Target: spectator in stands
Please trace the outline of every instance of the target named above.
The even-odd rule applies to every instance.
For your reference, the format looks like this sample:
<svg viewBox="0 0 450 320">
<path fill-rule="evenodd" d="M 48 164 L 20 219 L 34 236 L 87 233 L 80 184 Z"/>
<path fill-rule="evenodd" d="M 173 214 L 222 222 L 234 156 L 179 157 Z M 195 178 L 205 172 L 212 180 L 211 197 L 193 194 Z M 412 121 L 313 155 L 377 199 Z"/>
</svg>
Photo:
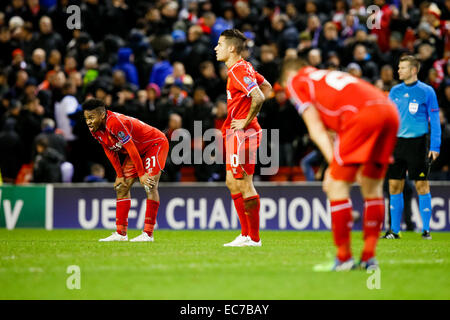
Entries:
<svg viewBox="0 0 450 320">
<path fill-rule="evenodd" d="M 145 123 L 149 124 L 154 127 L 163 129 L 163 125 L 160 121 L 158 112 L 157 107 L 157 103 L 160 97 L 161 93 L 159 87 L 155 84 L 149 84 L 145 90 L 140 90 L 138 93 L 138 99 L 141 106 L 140 117 Z"/>
<path fill-rule="evenodd" d="M 33 146 L 33 150 L 36 151 L 36 145 L 39 140 L 43 138 L 47 139 L 50 147 L 56 150 L 62 155 L 64 159 L 67 159 L 67 142 L 62 133 L 61 130 L 55 128 L 55 121 L 50 118 L 44 118 L 41 123 L 41 133 L 36 136 L 34 140 Z"/>
<path fill-rule="evenodd" d="M 347 72 L 353 76 L 358 78 L 362 78 L 363 76 L 362 70 L 360 66 L 356 63 L 352 62 L 347 66 L 346 71 Z M 368 80 L 370 79 L 366 79 L 364 80 Z"/>
<path fill-rule="evenodd" d="M 176 113 L 172 113 L 169 117 L 168 125 L 164 132 L 169 142 L 169 154 L 171 156 L 174 146 L 179 142 L 172 140 L 172 136 L 175 130 L 181 129 L 183 124 L 182 121 L 182 117 Z M 168 155 L 165 168 L 165 174 L 161 176 L 162 181 L 172 181 L 176 182 L 180 181 L 181 177 L 180 168 L 181 170 L 181 164 L 174 164 L 173 160 L 175 159 Z"/>
<path fill-rule="evenodd" d="M 57 71 L 62 70 L 62 60 L 61 53 L 56 49 L 52 49 L 54 50 L 51 50 L 48 58 L 47 65 L 48 65 L 47 70 L 53 70 Z"/>
<path fill-rule="evenodd" d="M 190 132 L 193 137 L 194 134 L 194 121 L 201 121 L 202 129 L 202 134 L 206 130 L 214 127 L 213 117 L 212 113 L 213 105 L 205 89 L 202 87 L 197 86 L 194 91 L 192 104 L 193 103 L 192 107 L 187 109 L 184 118 L 186 123 L 185 126 Z"/>
<path fill-rule="evenodd" d="M 319 44 L 320 34 L 321 36 L 322 26 L 320 20 L 318 16 L 314 14 L 308 16 L 307 21 L 307 28 L 303 31 L 307 31 L 310 35 L 311 39 L 311 45 L 313 48 L 317 48 Z"/>
<path fill-rule="evenodd" d="M 134 59 L 134 55 L 131 49 L 127 47 L 119 48 L 118 55 L 118 62 L 114 69 L 115 70 L 122 70 L 125 74 L 127 82 L 139 86 L 139 80 L 138 73 L 137 69 L 133 63 Z"/>
<path fill-rule="evenodd" d="M 47 52 L 49 52 L 54 49 L 56 49 L 61 52 L 65 52 L 65 47 L 62 38 L 58 33 L 53 31 L 53 27 L 51 18 L 47 16 L 43 16 L 39 21 L 39 25 L 40 33 L 34 45 L 35 47 L 42 48 Z"/>
<path fill-rule="evenodd" d="M 32 54 L 31 61 L 28 65 L 27 70 L 29 75 L 40 83 L 45 79 L 46 69 L 47 71 L 46 60 L 46 52 L 41 48 L 36 48 L 33 52 Z"/>
<path fill-rule="evenodd" d="M 284 56 L 285 49 L 292 48 L 296 48 L 298 45 L 298 40 L 299 34 L 296 28 L 289 19 L 288 15 L 282 14 L 278 14 L 273 17 L 271 27 L 272 25 L 272 37 L 271 42 L 276 43 L 279 51 L 279 56 Z"/>
<path fill-rule="evenodd" d="M 165 80 L 168 75 L 172 74 L 173 70 L 173 68 L 171 64 L 168 60 L 168 52 L 165 50 L 158 52 L 158 61 L 153 67 L 151 75 L 149 81 L 150 85 L 152 83 L 156 84 L 160 88 L 164 87 Z"/>
<path fill-rule="evenodd" d="M 204 61 L 199 65 L 200 72 L 200 76 L 195 82 L 196 85 L 205 88 L 206 91 L 213 102 L 217 97 L 223 93 L 221 85 L 221 81 L 217 75 L 215 71 L 214 64 L 210 61 Z"/>
<path fill-rule="evenodd" d="M 382 90 L 388 94 L 392 87 L 399 83 L 398 82 L 398 81 L 394 79 L 394 75 L 392 66 L 390 65 L 385 65 L 381 68 L 380 77 L 380 78 L 376 80 L 375 84 L 378 88 Z"/>
<path fill-rule="evenodd" d="M 298 142 L 300 137 L 305 133 L 305 127 L 296 109 L 287 98 L 285 92 L 277 82 L 273 88 L 275 94 L 274 98 L 268 100 L 263 106 L 264 114 L 261 125 L 264 129 L 279 129 L 279 135 L 280 161 L 280 166 L 294 166 L 294 155 L 295 151 L 294 146 L 294 141 Z"/>
<path fill-rule="evenodd" d="M 84 178 L 84 182 L 93 183 L 103 182 L 107 182 L 107 180 L 105 178 L 105 169 L 101 164 L 95 163 L 91 165 L 91 174 L 87 176 Z"/>
<path fill-rule="evenodd" d="M 34 159 L 33 178 L 33 182 L 38 183 L 47 183 L 62 182 L 61 164 L 63 163 L 63 156 L 54 149 L 49 146 L 49 141 L 45 138 L 40 138 L 36 143 L 36 155 Z"/>
<path fill-rule="evenodd" d="M 7 183 L 14 183 L 16 177 L 20 169 L 23 162 L 23 147 L 21 139 L 19 135 L 15 129 L 16 123 L 16 119 L 11 117 L 6 120 L 0 133 L 0 147 L 2 151 L 2 155 L 0 158 L 0 167 L 3 181 Z"/>
<path fill-rule="evenodd" d="M 192 78 L 189 74 L 186 74 L 185 67 L 182 62 L 174 62 L 173 65 L 173 70 L 172 74 L 168 75 L 165 80 L 165 86 L 169 86 L 171 85 L 176 81 L 178 81 L 182 83 L 184 88 L 190 93 L 193 87 L 194 83 L 193 79 Z"/>
<path fill-rule="evenodd" d="M 189 53 L 186 58 L 183 62 L 186 68 L 186 72 L 191 75 L 194 79 L 198 78 L 200 74 L 198 68 L 201 62 L 206 61 L 214 61 L 214 54 L 211 48 L 210 42 L 208 37 L 204 35 L 201 27 L 197 25 L 189 27 L 188 34 L 188 43 Z"/>
<path fill-rule="evenodd" d="M 378 76 L 378 68 L 376 64 L 376 63 L 371 60 L 371 56 L 367 53 L 367 50 L 365 46 L 361 44 L 359 44 L 355 46 L 353 53 L 353 57 L 354 63 L 358 64 L 360 67 L 362 71 L 362 76 L 366 78 L 370 81 L 375 81 Z"/>
<path fill-rule="evenodd" d="M 324 68 L 324 65 L 322 63 L 322 57 L 320 49 L 313 49 L 309 51 L 308 56 L 308 61 L 310 65 L 316 68 L 320 69 Z"/>
<path fill-rule="evenodd" d="M 339 39 L 338 35 L 338 31 L 337 27 L 334 23 L 329 21 L 329 22 L 325 23 L 323 30 L 324 35 L 324 39 L 320 42 L 319 47 L 321 49 L 322 55 L 322 59 L 325 60 L 326 58 L 326 54 L 331 51 L 336 52 L 340 54 L 342 50 L 342 46 Z"/>
<path fill-rule="evenodd" d="M 220 98 L 216 100 L 215 106 L 212 111 L 212 113 L 214 117 L 214 128 L 221 130 L 222 126 L 226 119 L 227 113 L 227 104 L 225 100 Z"/>
<path fill-rule="evenodd" d="M 266 80 L 270 83 L 275 83 L 279 76 L 279 62 L 276 58 L 276 52 L 274 46 L 268 45 L 262 45 L 260 51 L 260 57 L 261 63 L 257 69 L 258 72 L 264 76 Z"/>
<path fill-rule="evenodd" d="M 56 123 L 56 127 L 61 131 L 63 135 L 65 140 L 70 142 L 76 139 L 76 137 L 73 133 L 73 126 L 74 124 L 70 117 L 73 114 L 79 109 L 80 105 L 78 101 L 75 96 L 76 92 L 76 86 L 72 81 L 68 80 L 63 84 L 62 90 L 63 98 L 55 103 L 55 111 L 54 109 Z"/>
</svg>

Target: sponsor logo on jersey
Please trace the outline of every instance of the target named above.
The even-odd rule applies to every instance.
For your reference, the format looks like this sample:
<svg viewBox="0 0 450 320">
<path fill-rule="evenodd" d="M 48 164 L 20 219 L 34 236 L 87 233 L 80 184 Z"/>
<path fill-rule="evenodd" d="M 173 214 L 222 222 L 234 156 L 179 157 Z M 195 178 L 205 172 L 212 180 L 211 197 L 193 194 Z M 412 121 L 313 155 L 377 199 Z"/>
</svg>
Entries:
<svg viewBox="0 0 450 320">
<path fill-rule="evenodd" d="M 227 98 L 228 100 L 232 100 L 231 93 L 228 89 L 227 91 Z"/>
</svg>

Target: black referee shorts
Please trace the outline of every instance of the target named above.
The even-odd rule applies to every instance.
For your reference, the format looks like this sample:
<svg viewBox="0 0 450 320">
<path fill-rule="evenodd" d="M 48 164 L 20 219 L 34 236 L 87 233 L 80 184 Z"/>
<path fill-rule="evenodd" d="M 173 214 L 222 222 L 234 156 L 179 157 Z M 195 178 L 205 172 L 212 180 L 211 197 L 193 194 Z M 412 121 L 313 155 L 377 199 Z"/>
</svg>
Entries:
<svg viewBox="0 0 450 320">
<path fill-rule="evenodd" d="M 388 179 L 392 179 L 401 180 L 406 178 L 406 171 L 410 180 L 427 180 L 431 163 L 428 157 L 428 135 L 415 138 L 398 138 L 396 146 L 393 153 L 394 163 L 390 165 L 387 174 Z"/>
</svg>

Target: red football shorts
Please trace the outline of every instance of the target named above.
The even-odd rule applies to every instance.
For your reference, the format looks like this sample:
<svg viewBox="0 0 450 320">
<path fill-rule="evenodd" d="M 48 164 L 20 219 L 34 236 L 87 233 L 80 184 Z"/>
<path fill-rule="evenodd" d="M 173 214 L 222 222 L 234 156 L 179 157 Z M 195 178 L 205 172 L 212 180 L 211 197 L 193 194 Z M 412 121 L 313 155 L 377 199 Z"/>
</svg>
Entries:
<svg viewBox="0 0 450 320">
<path fill-rule="evenodd" d="M 383 179 L 386 173 L 388 166 L 393 160 L 392 155 L 397 139 L 396 135 L 399 127 L 399 118 L 396 106 L 389 104 L 376 105 L 368 106 L 362 109 L 345 123 L 341 132 L 337 135 L 334 147 L 334 152 L 333 159 L 330 165 L 330 174 L 336 180 L 342 180 L 354 183 L 357 172 L 361 168 L 363 176 L 375 179 Z"/>
<path fill-rule="evenodd" d="M 242 179 L 244 172 L 248 175 L 253 175 L 255 170 L 257 150 L 260 144 L 262 132 L 261 130 L 257 131 L 253 129 L 246 130 L 241 130 L 232 132 L 231 130 L 227 130 L 227 135 L 225 140 L 226 156 L 226 170 L 231 171 L 235 179 Z"/>
<path fill-rule="evenodd" d="M 146 171 L 150 176 L 154 176 L 164 169 L 167 157 L 169 150 L 169 144 L 167 138 L 164 137 L 159 140 L 154 141 L 144 154 L 141 157 L 144 167 Z M 126 179 L 137 178 L 138 174 L 136 169 L 131 158 L 127 155 L 122 165 L 122 170 Z"/>
</svg>

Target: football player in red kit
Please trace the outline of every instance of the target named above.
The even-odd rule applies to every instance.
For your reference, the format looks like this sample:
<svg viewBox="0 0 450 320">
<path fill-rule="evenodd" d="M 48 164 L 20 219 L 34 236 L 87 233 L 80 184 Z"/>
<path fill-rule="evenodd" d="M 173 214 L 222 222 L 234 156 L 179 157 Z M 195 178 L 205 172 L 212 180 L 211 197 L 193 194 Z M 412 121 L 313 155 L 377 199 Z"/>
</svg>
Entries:
<svg viewBox="0 0 450 320">
<path fill-rule="evenodd" d="M 99 241 L 128 241 L 127 231 L 128 221 L 128 213 L 130 209 L 131 201 L 130 189 L 137 177 L 146 190 L 147 199 L 144 229 L 141 235 L 131 240 L 135 242 L 153 241 L 153 234 L 159 203 L 158 184 L 161 173 L 164 168 L 169 148 L 168 140 L 162 132 L 148 125 L 137 119 L 107 110 L 104 101 L 97 99 L 91 99 L 84 102 L 82 106 L 86 123 L 93 137 L 101 144 L 117 175 L 114 185 L 117 197 L 116 216 L 116 222 L 117 230 L 110 236 Z M 124 154 L 125 158 L 121 164 L 119 153 Z"/>
<path fill-rule="evenodd" d="M 227 93 L 227 117 L 222 128 L 222 133 L 225 141 L 226 155 L 226 184 L 229 189 L 236 208 L 241 226 L 241 234 L 233 241 L 223 245 L 236 247 L 247 246 L 261 246 L 261 241 L 259 235 L 259 215 L 260 203 L 259 196 L 253 185 L 253 177 L 256 160 L 256 152 L 260 142 L 262 130 L 256 117 L 265 99 L 264 95 L 260 88 L 270 89 L 271 85 L 259 74 L 253 68 L 251 64 L 242 58 L 241 53 L 243 51 L 246 39 L 242 32 L 236 29 L 229 29 L 222 32 L 215 50 L 218 61 L 224 62 L 228 68 Z"/>
<path fill-rule="evenodd" d="M 315 266 L 315 271 L 337 271 L 353 269 L 356 265 L 353 260 L 350 243 L 350 235 L 352 224 L 352 204 L 350 198 L 350 187 L 360 173 L 361 192 L 364 199 L 364 214 L 363 229 L 364 245 L 359 266 L 365 268 L 376 266 L 375 251 L 377 241 L 384 217 L 383 181 L 389 164 L 392 160 L 392 154 L 396 141 L 396 136 L 399 125 L 399 117 L 396 107 L 388 99 L 383 92 L 367 82 L 343 72 L 335 71 L 321 70 L 308 66 L 301 60 L 286 61 L 283 67 L 282 80 L 291 100 L 303 118 L 313 141 L 317 144 L 329 164 L 323 183 L 323 187 L 330 202 L 332 229 L 335 244 L 337 248 L 337 257 L 333 263 Z M 327 130 L 335 131 L 336 135 L 333 143 Z"/>
</svg>

